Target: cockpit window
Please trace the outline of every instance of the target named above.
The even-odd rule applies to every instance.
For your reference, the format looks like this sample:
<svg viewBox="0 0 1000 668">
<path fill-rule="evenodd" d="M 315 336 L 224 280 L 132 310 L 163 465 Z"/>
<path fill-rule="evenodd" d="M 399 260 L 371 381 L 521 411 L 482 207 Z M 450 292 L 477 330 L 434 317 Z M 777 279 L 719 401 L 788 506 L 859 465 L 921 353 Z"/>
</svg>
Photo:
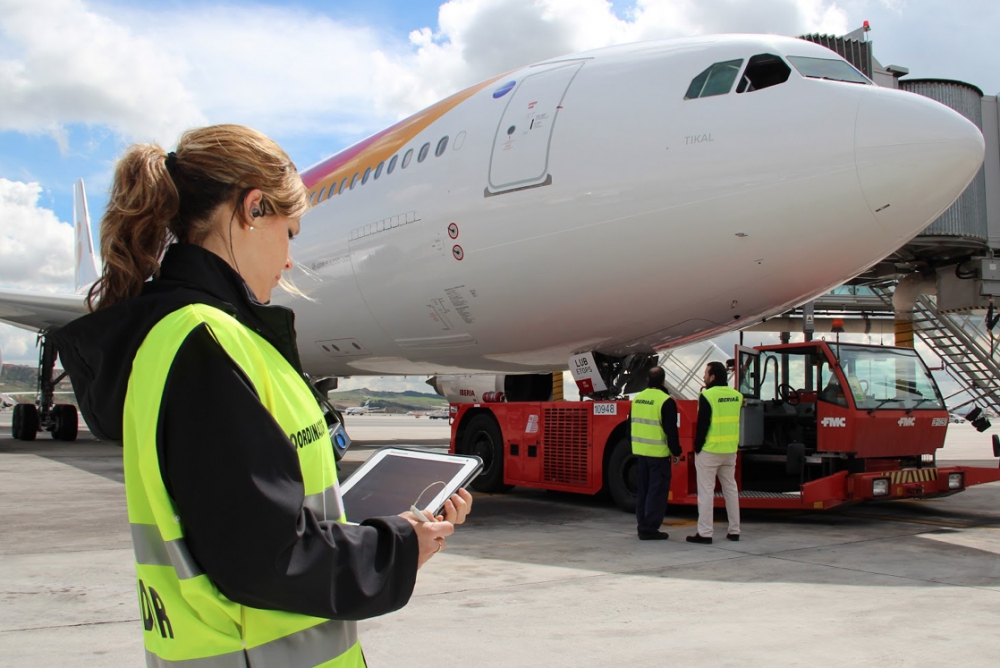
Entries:
<svg viewBox="0 0 1000 668">
<path fill-rule="evenodd" d="M 845 60 L 795 56 L 788 56 L 788 59 L 801 75 L 808 78 L 816 78 L 870 85 L 873 83 Z"/>
<path fill-rule="evenodd" d="M 702 72 L 693 79 L 684 98 L 691 99 L 728 94 L 739 73 L 743 60 L 738 59 L 716 63 Z"/>
<path fill-rule="evenodd" d="M 759 90 L 786 82 L 790 74 L 790 68 L 779 56 L 771 54 L 761 54 L 751 57 L 736 90 L 737 93 L 751 92 Z"/>
</svg>

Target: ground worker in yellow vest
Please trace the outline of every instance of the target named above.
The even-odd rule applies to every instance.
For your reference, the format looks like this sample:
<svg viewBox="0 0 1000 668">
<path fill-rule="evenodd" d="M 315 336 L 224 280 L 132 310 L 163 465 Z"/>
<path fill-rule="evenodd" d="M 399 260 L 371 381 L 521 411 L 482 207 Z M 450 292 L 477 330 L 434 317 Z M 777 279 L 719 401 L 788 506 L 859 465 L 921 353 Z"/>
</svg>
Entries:
<svg viewBox="0 0 1000 668">
<path fill-rule="evenodd" d="M 667 540 L 668 534 L 660 530 L 666 511 L 672 474 L 671 459 L 679 456 L 682 452 L 679 441 L 677 405 L 665 388 L 665 375 L 663 369 L 657 366 L 648 371 L 648 387 L 633 398 L 631 408 L 630 421 L 632 452 L 638 460 L 636 503 L 637 534 L 640 540 Z"/>
<path fill-rule="evenodd" d="M 741 534 L 738 490 L 735 478 L 735 469 L 740 432 L 740 414 L 743 401 L 743 395 L 728 386 L 726 366 L 719 362 L 712 362 L 707 365 L 704 375 L 705 388 L 700 395 L 694 445 L 698 495 L 698 533 L 687 537 L 687 542 L 709 544 L 713 543 L 713 528 L 715 489 L 717 477 L 724 496 L 728 522 L 727 540 L 738 541 Z"/>
<path fill-rule="evenodd" d="M 171 154 L 154 145 L 132 145 L 118 162 L 101 230 L 103 273 L 87 300 L 93 312 L 62 329 L 55 341 L 89 427 L 98 437 L 121 442 L 147 665 L 160 668 L 364 667 L 355 621 L 398 610 L 409 601 L 418 568 L 440 550 L 472 506 L 467 491 L 452 497 L 438 521 L 420 522 L 409 514 L 371 519 L 358 526 L 345 524 L 333 449 L 322 410 L 302 375 L 291 310 L 267 305 L 283 271 L 291 268 L 289 245 L 308 206 L 307 191 L 286 153 L 264 135 L 243 126 L 223 125 L 188 131 Z"/>
</svg>

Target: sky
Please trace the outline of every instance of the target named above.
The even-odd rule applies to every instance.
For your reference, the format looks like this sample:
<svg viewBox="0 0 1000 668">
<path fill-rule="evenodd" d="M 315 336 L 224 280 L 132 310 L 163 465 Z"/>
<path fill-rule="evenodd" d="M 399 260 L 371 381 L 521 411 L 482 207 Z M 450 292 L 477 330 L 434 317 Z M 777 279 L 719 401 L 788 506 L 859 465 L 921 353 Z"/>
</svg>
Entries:
<svg viewBox="0 0 1000 668">
<path fill-rule="evenodd" d="M 98 218 L 106 203 L 114 162 L 128 144 L 151 141 L 172 149 L 184 128 L 229 121 L 253 126 L 276 139 L 302 169 L 456 91 L 507 70 L 558 55 L 617 43 L 725 32 L 759 32 L 792 35 L 816 32 L 841 35 L 869 20 L 875 56 L 881 63 L 908 66 L 911 76 L 956 79 L 975 84 L 987 94 L 1000 93 L 1000 4 L 992 0 L 613 0 L 453 0 L 444 3 L 419 0 L 337 0 L 285 2 L 214 2 L 210 0 L 162 0 L 158 3 L 73 0 L 0 0 L 0 288 L 72 292 L 72 183 L 84 178 L 92 217 Z M 35 335 L 0 324 L 0 352 L 5 363 L 35 363 Z M 344 385 L 427 390 L 421 379 L 362 381 Z"/>
</svg>

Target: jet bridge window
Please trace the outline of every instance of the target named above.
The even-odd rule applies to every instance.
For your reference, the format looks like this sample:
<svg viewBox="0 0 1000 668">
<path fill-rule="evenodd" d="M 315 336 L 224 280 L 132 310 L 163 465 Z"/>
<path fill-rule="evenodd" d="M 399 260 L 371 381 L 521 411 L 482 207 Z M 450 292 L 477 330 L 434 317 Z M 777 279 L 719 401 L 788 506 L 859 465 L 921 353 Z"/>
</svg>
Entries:
<svg viewBox="0 0 1000 668">
<path fill-rule="evenodd" d="M 421 147 L 417 157 L 418 163 L 422 163 L 426 158 L 429 152 L 430 147 L 430 143 L 428 142 Z"/>
<path fill-rule="evenodd" d="M 870 85 L 873 83 L 845 60 L 796 56 L 788 56 L 788 59 L 803 77 L 840 81 Z"/>
<path fill-rule="evenodd" d="M 743 60 L 738 59 L 716 63 L 702 72 L 693 79 L 684 98 L 691 99 L 728 94 L 739 73 Z"/>
<path fill-rule="evenodd" d="M 779 56 L 771 54 L 761 54 L 751 57 L 736 90 L 737 93 L 751 92 L 787 82 L 791 69 Z"/>
<path fill-rule="evenodd" d="M 401 166 L 402 170 L 403 169 L 407 168 L 411 161 L 414 153 L 413 149 L 409 149 L 404 155 Z"/>
</svg>

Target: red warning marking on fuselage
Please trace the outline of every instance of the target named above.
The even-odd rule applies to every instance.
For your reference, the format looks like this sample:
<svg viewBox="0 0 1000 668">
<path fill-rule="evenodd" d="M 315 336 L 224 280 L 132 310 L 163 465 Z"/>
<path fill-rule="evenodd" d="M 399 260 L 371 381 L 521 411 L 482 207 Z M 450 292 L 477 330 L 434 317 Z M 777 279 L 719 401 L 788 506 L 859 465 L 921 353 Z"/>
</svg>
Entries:
<svg viewBox="0 0 1000 668">
<path fill-rule="evenodd" d="M 448 234 L 451 239 L 456 239 L 459 235 L 459 229 L 456 223 L 453 222 L 448 225 Z"/>
<path fill-rule="evenodd" d="M 452 250 L 453 254 L 453 257 L 457 260 L 461 261 L 464 257 L 464 251 L 460 245 L 455 245 Z"/>
</svg>

